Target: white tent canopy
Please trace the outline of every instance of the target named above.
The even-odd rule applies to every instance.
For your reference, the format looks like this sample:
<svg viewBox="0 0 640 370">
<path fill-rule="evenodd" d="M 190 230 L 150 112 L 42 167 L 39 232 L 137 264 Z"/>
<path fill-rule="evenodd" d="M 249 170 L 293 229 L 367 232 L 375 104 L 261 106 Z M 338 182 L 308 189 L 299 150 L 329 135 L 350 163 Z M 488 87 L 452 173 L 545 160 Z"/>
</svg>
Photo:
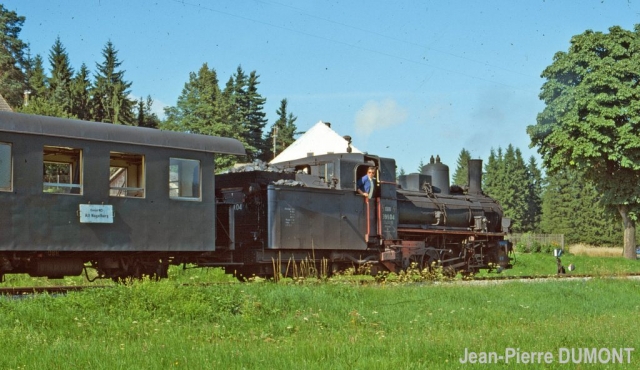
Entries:
<svg viewBox="0 0 640 370">
<path fill-rule="evenodd" d="M 321 121 L 319 121 L 271 161 L 270 164 L 280 163 L 307 157 L 310 152 L 314 155 L 319 155 L 333 153 L 347 153 L 348 142 L 340 135 L 330 128 L 329 124 Z M 352 153 L 361 153 L 363 152 L 352 146 Z"/>
</svg>

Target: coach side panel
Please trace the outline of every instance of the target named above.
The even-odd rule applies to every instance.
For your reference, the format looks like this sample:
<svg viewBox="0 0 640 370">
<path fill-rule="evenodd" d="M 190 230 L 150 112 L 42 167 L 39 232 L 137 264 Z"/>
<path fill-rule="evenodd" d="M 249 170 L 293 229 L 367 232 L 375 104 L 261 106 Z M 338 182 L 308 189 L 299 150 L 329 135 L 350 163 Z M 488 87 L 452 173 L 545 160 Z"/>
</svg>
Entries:
<svg viewBox="0 0 640 370">
<path fill-rule="evenodd" d="M 0 183 L 0 251 L 209 251 L 214 249 L 215 229 L 214 154 L 155 147 L 20 134 L 0 133 L 0 153 L 10 152 L 10 185 L 4 188 Z M 0 164 L 0 171 L 8 169 L 6 164 Z"/>
</svg>

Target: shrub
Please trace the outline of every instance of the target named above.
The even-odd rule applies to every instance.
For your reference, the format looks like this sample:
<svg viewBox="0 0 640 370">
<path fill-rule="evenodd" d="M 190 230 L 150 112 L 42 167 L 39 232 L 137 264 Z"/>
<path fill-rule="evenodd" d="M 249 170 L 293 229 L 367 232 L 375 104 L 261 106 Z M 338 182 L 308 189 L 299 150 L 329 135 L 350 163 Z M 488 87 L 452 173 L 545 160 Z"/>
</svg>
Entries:
<svg viewBox="0 0 640 370">
<path fill-rule="evenodd" d="M 516 252 L 521 253 L 529 253 L 529 250 L 524 242 L 520 241 L 516 244 L 515 248 Z"/>
<path fill-rule="evenodd" d="M 546 244 L 541 246 L 541 253 L 550 254 L 552 254 L 555 247 L 551 244 Z"/>
<path fill-rule="evenodd" d="M 533 253 L 540 253 L 541 251 L 541 245 L 539 242 L 535 241 L 533 241 L 531 245 L 530 252 Z"/>
</svg>

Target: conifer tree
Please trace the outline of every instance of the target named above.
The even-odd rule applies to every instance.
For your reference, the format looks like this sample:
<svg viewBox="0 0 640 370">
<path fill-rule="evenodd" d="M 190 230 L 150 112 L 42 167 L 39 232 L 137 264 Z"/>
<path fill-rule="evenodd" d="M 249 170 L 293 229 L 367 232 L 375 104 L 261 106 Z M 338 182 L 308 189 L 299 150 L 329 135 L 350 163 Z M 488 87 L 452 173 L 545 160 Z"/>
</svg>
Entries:
<svg viewBox="0 0 640 370">
<path fill-rule="evenodd" d="M 496 197 L 501 193 L 501 188 L 503 172 L 501 170 L 503 160 L 502 155 L 502 149 L 498 148 L 497 152 L 492 148 L 488 159 L 485 165 L 483 180 L 483 191 L 491 196 Z"/>
<path fill-rule="evenodd" d="M 256 159 L 267 149 L 263 137 L 263 129 L 267 122 L 266 115 L 263 110 L 266 99 L 262 98 L 257 89 L 259 76 L 253 70 L 248 77 L 239 65 L 233 77 L 228 81 L 223 94 L 226 100 L 234 110 L 229 116 L 231 121 L 242 134 L 249 162 Z"/>
<path fill-rule="evenodd" d="M 526 168 L 527 174 L 527 185 L 525 197 L 527 206 L 526 214 L 523 220 L 523 229 L 527 231 L 538 231 L 540 224 L 540 220 L 542 212 L 541 204 L 542 204 L 543 181 L 541 172 L 534 157 L 531 156 Z"/>
<path fill-rule="evenodd" d="M 27 74 L 28 87 L 31 92 L 30 94 L 30 98 L 40 97 L 45 98 L 47 95 L 48 86 L 47 83 L 47 77 L 44 69 L 42 56 L 37 55 L 29 61 L 30 67 Z"/>
<path fill-rule="evenodd" d="M 601 246 L 619 244 L 622 236 L 622 230 L 618 227 L 619 220 L 609 214 L 599 202 L 601 195 L 597 191 L 594 185 L 584 179 L 582 175 L 574 169 L 566 168 L 549 175 L 546 180 L 547 184 L 542 197 L 542 213 L 540 228 L 543 233 L 564 234 L 566 243 L 583 243 Z"/>
<path fill-rule="evenodd" d="M 463 186 L 467 185 L 468 179 L 468 163 L 471 158 L 470 152 L 463 148 L 458 156 L 456 169 L 454 173 L 453 180 L 453 184 L 460 185 L 458 186 Z"/>
<path fill-rule="evenodd" d="M 419 164 L 418 163 L 417 173 L 420 174 L 422 173 L 422 170 L 425 165 L 424 162 L 423 158 L 421 158 Z"/>
<path fill-rule="evenodd" d="M 244 131 L 246 134 L 246 142 L 253 150 L 248 153 L 249 159 L 255 159 L 262 153 L 268 150 L 268 146 L 266 142 L 263 138 L 263 130 L 267 123 L 266 114 L 263 109 L 266 101 L 258 92 L 257 88 L 260 82 L 258 82 L 259 75 L 256 74 L 256 71 L 252 71 L 249 76 L 244 103 L 245 108 L 244 123 Z M 296 129 L 295 125 L 291 126 L 295 118 L 291 122 L 287 121 L 286 130 L 292 130 L 292 135 Z M 292 116 L 286 118 L 289 120 Z"/>
<path fill-rule="evenodd" d="M 536 217 L 528 215 L 528 191 L 530 182 L 528 170 L 525 164 L 520 150 L 509 145 L 503 155 L 501 147 L 497 152 L 492 149 L 491 153 L 485 168 L 483 191 L 487 194 L 495 199 L 502 205 L 505 217 L 512 218 L 512 230 L 515 232 L 522 232 L 533 231 L 533 224 L 528 220 Z"/>
<path fill-rule="evenodd" d="M 286 98 L 281 100 L 280 106 L 276 112 L 279 118 L 272 126 L 269 136 L 269 141 L 272 145 L 271 150 L 268 151 L 269 155 L 265 160 L 271 160 L 295 141 L 294 135 L 297 133 L 297 128 L 295 124 L 297 117 L 287 110 L 288 103 Z"/>
<path fill-rule="evenodd" d="M 104 59 L 102 63 L 96 65 L 95 82 L 91 92 L 92 98 L 92 119 L 97 121 L 131 125 L 135 122 L 132 109 L 134 102 L 128 98 L 130 91 L 131 82 L 124 81 L 124 71 L 119 69 L 122 63 L 117 56 L 117 51 L 111 41 L 108 41 L 102 52 Z"/>
<path fill-rule="evenodd" d="M 91 92 L 90 72 L 86 65 L 83 63 L 78 71 L 71 81 L 70 88 L 71 103 L 70 110 L 71 114 L 79 119 L 86 120 L 91 120 L 91 112 L 90 107 L 91 101 L 90 90 Z"/>
<path fill-rule="evenodd" d="M 230 100 L 233 95 L 231 87 L 234 83 L 228 83 L 223 94 L 220 90 L 216 69 L 210 69 L 205 62 L 197 73 L 191 72 L 189 78 L 182 91 L 175 106 L 165 108 L 166 119 L 161 125 L 163 129 L 215 136 L 230 137 L 243 141 L 243 137 L 237 125 L 233 125 L 234 109 Z M 216 156 L 216 163 L 219 169 L 231 166 L 238 160 L 234 157 L 224 156 Z"/>
<path fill-rule="evenodd" d="M 572 243 L 578 240 L 573 231 L 573 221 L 576 216 L 576 212 L 579 211 L 575 201 L 577 193 L 575 190 L 575 185 L 578 179 L 575 176 L 575 171 L 563 170 L 551 176 L 547 176 L 545 190 L 542 196 L 542 214 L 540 226 L 542 232 L 549 234 L 564 234 L 566 242 Z"/>
<path fill-rule="evenodd" d="M 160 120 L 156 114 L 151 111 L 153 103 L 151 96 L 147 96 L 146 100 L 140 99 L 137 103 L 137 126 L 141 127 L 152 128 L 158 128 L 160 124 Z"/>
<path fill-rule="evenodd" d="M 18 112 L 48 116 L 68 118 L 74 118 L 73 114 L 69 113 L 64 104 L 57 102 L 52 99 L 52 93 L 49 87 L 50 78 L 47 77 L 44 70 L 42 57 L 39 55 L 29 61 L 30 67 L 27 74 L 30 95 L 25 105 L 21 105 L 16 108 Z"/>
<path fill-rule="evenodd" d="M 505 181 L 500 199 L 505 209 L 505 215 L 513 220 L 512 230 L 515 232 L 524 232 L 529 231 L 524 224 L 527 207 L 526 197 L 528 181 L 525 163 L 522 157 L 520 150 L 509 145 L 505 151 L 504 160 L 504 173 L 503 177 Z"/>
<path fill-rule="evenodd" d="M 24 91 L 28 88 L 26 76 L 29 68 L 29 58 L 26 56 L 28 52 L 28 44 L 24 43 L 19 37 L 25 18 L 24 16 L 18 16 L 16 12 L 7 10 L 4 5 L 0 4 L 0 93 L 5 99 L 9 105 L 15 108 L 23 105 L 23 97 Z"/>
<path fill-rule="evenodd" d="M 52 104 L 58 105 L 66 112 L 71 112 L 72 108 L 71 89 L 71 81 L 73 74 L 73 70 L 70 64 L 69 57 L 59 37 L 58 37 L 54 43 L 50 51 L 49 56 L 50 69 L 51 73 L 48 82 L 48 86 L 49 92 L 48 96 Z"/>
</svg>

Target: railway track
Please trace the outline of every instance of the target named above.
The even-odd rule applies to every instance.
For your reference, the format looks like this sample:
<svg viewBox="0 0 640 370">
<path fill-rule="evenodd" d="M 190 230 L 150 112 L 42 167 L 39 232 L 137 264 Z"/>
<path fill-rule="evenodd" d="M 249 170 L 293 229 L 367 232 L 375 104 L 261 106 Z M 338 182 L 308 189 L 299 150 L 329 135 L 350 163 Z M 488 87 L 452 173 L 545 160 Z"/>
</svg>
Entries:
<svg viewBox="0 0 640 370">
<path fill-rule="evenodd" d="M 68 292 L 75 291 L 79 291 L 92 288 L 102 288 L 107 286 L 94 286 L 49 286 L 27 287 L 0 287 L 0 296 L 15 296 L 30 295 L 47 293 L 48 294 L 64 294 Z"/>
</svg>

